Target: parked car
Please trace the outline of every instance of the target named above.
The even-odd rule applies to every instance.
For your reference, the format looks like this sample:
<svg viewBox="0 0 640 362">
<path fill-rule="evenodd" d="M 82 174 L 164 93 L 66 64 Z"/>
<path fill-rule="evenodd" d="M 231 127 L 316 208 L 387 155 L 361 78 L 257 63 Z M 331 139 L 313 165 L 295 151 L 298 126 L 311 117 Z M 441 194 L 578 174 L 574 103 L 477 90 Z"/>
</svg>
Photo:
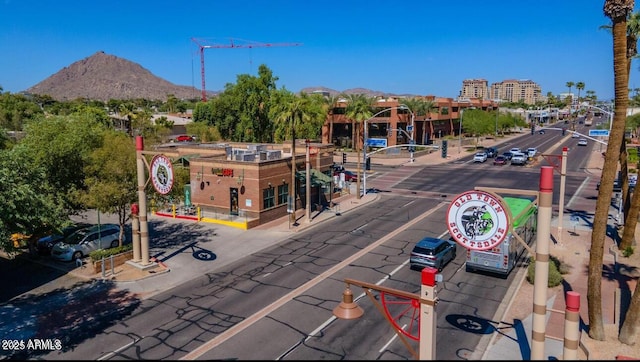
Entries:
<svg viewBox="0 0 640 362">
<path fill-rule="evenodd" d="M 578 146 L 587 146 L 588 142 L 587 139 L 583 138 L 580 138 L 578 142 Z"/>
<path fill-rule="evenodd" d="M 50 256 L 54 245 L 66 238 L 76 231 L 91 226 L 90 224 L 81 222 L 79 223 L 75 223 L 69 226 L 62 229 L 60 233 L 53 232 L 48 235 L 42 237 L 38 239 L 37 244 L 37 249 L 39 254 L 42 255 Z"/>
<path fill-rule="evenodd" d="M 358 175 L 353 172 L 348 170 L 345 170 L 341 172 L 334 172 L 334 176 L 340 176 L 341 173 L 345 173 L 344 174 L 345 181 L 352 182 L 356 182 L 358 177 L 356 176 Z"/>
<path fill-rule="evenodd" d="M 522 166 L 526 164 L 527 160 L 527 156 L 523 153 L 514 153 L 510 161 L 511 165 L 520 165 Z"/>
<path fill-rule="evenodd" d="M 507 164 L 508 159 L 507 161 L 506 157 L 502 156 L 498 156 L 494 158 L 493 163 L 495 165 L 503 165 Z"/>
<path fill-rule="evenodd" d="M 486 153 L 488 158 L 493 158 L 497 156 L 498 156 L 498 149 L 495 147 L 489 147 L 485 149 L 485 153 Z"/>
<path fill-rule="evenodd" d="M 473 162 L 479 162 L 484 163 L 487 159 L 487 154 L 484 152 L 479 152 L 475 154 L 473 158 Z"/>
<path fill-rule="evenodd" d="M 90 252 L 100 249 L 105 249 L 119 246 L 119 240 L 120 226 L 115 224 L 101 224 L 78 230 L 54 245 L 51 252 L 52 258 L 64 261 L 73 261 L 88 256 Z M 127 242 L 125 237 L 123 243 Z"/>
<path fill-rule="evenodd" d="M 629 192 L 633 193 L 635 189 L 637 181 L 637 177 L 630 177 L 629 180 Z M 616 178 L 614 181 L 613 188 L 612 192 L 621 192 L 622 190 L 622 186 L 620 180 Z M 600 181 L 599 181 L 596 186 L 596 190 L 599 190 L 600 185 Z"/>
<path fill-rule="evenodd" d="M 439 271 L 441 271 L 445 265 L 456 257 L 456 243 L 452 241 L 430 237 L 425 237 L 416 244 L 413 249 L 410 256 L 410 268 L 419 270 L 427 266 L 435 268 Z"/>
<path fill-rule="evenodd" d="M 175 138 L 176 143 L 177 142 L 191 142 L 195 141 L 195 137 L 194 136 L 186 135 L 180 135 Z"/>
<path fill-rule="evenodd" d="M 509 161 L 512 159 L 513 153 L 509 151 L 505 152 L 501 155 Z"/>
</svg>

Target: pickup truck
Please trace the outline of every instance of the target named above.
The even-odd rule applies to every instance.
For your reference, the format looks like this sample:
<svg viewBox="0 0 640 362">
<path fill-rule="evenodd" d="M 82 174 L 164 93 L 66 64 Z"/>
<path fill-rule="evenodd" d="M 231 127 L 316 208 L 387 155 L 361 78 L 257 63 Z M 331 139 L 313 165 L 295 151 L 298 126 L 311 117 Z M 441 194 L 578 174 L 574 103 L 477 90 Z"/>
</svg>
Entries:
<svg viewBox="0 0 640 362">
<path fill-rule="evenodd" d="M 521 165 L 521 166 L 525 165 L 527 160 L 527 156 L 525 154 L 521 153 L 514 153 L 511 159 L 511 165 Z"/>
</svg>

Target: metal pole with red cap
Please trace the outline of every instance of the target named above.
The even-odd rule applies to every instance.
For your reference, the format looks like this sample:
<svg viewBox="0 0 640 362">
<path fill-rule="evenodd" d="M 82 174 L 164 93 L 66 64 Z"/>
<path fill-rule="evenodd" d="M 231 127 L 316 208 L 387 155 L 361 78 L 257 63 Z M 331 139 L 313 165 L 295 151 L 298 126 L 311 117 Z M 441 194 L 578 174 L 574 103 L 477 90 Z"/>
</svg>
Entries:
<svg viewBox="0 0 640 362">
<path fill-rule="evenodd" d="M 580 341 L 580 316 L 579 312 L 580 306 L 580 294 L 573 291 L 568 291 L 566 294 L 566 308 L 565 312 L 564 335 L 563 360 L 578 360 L 578 349 Z"/>
<path fill-rule="evenodd" d="M 140 234 L 139 227 L 140 229 L 139 218 L 139 209 L 138 204 L 135 203 L 131 205 L 132 223 L 132 238 L 133 252 L 133 256 L 132 260 L 135 262 L 140 262 Z"/>
<path fill-rule="evenodd" d="M 564 221 L 564 198 L 565 194 L 566 172 L 566 164 L 568 149 L 565 145 L 562 150 L 561 165 L 561 172 L 559 202 L 558 230 L 558 243 L 562 244 L 562 233 Z"/>
<path fill-rule="evenodd" d="M 435 306 L 437 302 L 436 291 L 436 281 L 437 269 L 429 267 L 424 267 L 421 273 L 421 282 L 422 280 L 420 299 L 420 332 L 419 355 L 420 360 L 436 360 L 436 330 L 437 314 Z"/>
<path fill-rule="evenodd" d="M 146 197 L 145 190 L 146 177 L 145 176 L 145 167 L 143 151 L 144 151 L 144 144 L 142 136 L 136 136 L 136 149 L 137 169 L 138 193 L 139 215 L 140 237 L 140 250 L 141 264 L 146 265 L 150 263 L 149 258 L 149 241 L 147 217 Z M 135 250 L 136 246 L 134 243 L 134 255 L 136 254 Z"/>
<path fill-rule="evenodd" d="M 541 166 L 539 194 L 539 204 L 537 220 L 538 231 L 537 231 L 534 284 L 533 305 L 533 317 L 531 351 L 531 360 L 541 360 L 545 358 L 546 312 L 549 265 L 550 230 L 552 211 L 553 185 L 553 166 Z"/>
</svg>

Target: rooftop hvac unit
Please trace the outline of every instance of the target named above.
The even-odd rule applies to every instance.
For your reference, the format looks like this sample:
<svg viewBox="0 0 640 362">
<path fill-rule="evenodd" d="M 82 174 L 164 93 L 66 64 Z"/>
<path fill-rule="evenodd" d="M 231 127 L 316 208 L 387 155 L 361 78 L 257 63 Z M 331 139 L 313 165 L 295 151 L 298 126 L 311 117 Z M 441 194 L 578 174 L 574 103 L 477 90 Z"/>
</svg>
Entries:
<svg viewBox="0 0 640 362">
<path fill-rule="evenodd" d="M 247 161 L 245 162 L 255 161 L 256 155 L 255 153 L 238 153 L 236 156 L 236 161 Z"/>
<path fill-rule="evenodd" d="M 251 144 L 247 146 L 247 148 L 248 150 L 256 152 L 262 152 L 267 150 L 267 145 L 259 144 Z"/>
<path fill-rule="evenodd" d="M 281 159 L 281 151 L 279 150 L 275 150 L 273 151 L 268 151 L 266 152 L 266 156 L 267 160 L 274 160 Z"/>
</svg>

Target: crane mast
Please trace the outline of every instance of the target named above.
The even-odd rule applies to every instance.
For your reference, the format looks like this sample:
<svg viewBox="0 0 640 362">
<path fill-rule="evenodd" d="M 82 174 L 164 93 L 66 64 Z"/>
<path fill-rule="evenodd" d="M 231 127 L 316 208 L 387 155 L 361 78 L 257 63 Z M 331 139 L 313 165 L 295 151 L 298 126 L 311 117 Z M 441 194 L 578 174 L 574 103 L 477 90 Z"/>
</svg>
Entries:
<svg viewBox="0 0 640 362">
<path fill-rule="evenodd" d="M 234 39 L 229 39 L 229 43 L 222 44 L 220 43 L 210 43 L 203 39 L 192 38 L 191 40 L 198 46 L 200 57 L 201 79 L 201 93 L 202 101 L 206 103 L 207 97 L 206 98 L 205 75 L 204 49 L 221 48 L 248 48 L 267 47 L 290 46 L 299 46 L 303 44 L 299 43 L 263 43 L 252 41 L 248 41 L 245 43 L 239 44 L 234 41 Z"/>
</svg>

